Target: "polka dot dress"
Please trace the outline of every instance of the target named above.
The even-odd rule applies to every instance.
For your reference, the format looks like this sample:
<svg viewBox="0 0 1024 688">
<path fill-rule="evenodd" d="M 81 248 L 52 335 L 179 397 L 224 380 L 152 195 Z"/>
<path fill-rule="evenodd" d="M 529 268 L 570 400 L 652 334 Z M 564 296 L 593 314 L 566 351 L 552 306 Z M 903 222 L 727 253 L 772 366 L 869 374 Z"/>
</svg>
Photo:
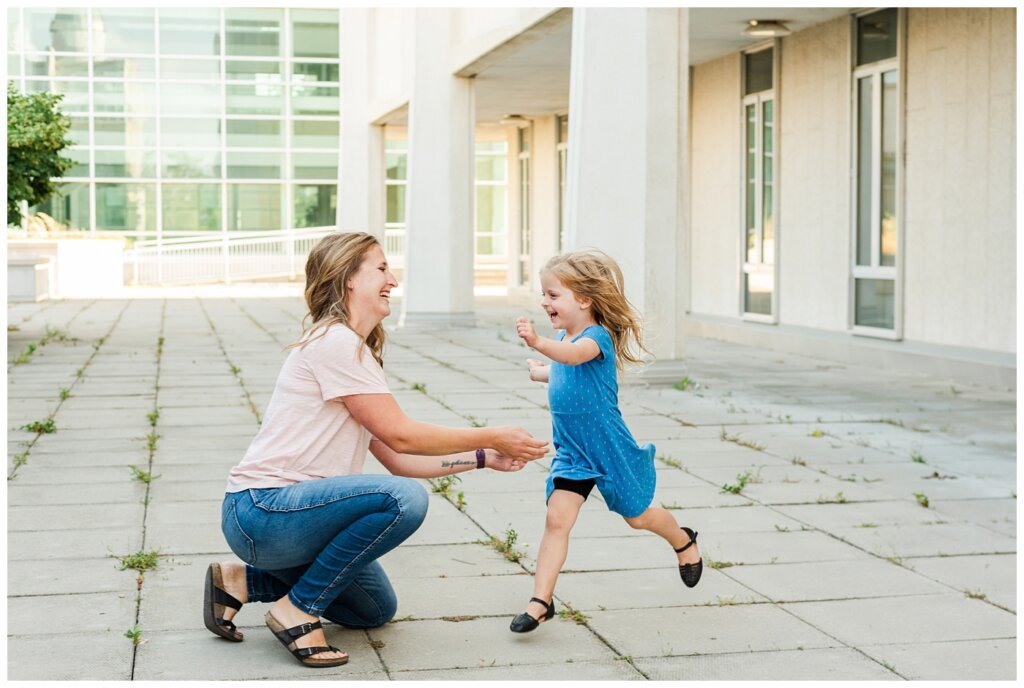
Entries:
<svg viewBox="0 0 1024 688">
<path fill-rule="evenodd" d="M 556 452 L 547 482 L 546 498 L 550 498 L 555 477 L 577 480 L 592 478 L 610 510 L 628 518 L 641 515 L 652 502 L 656 485 L 654 458 L 656 449 L 652 443 L 639 446 L 625 423 L 618 407 L 615 353 L 611 336 L 603 326 L 592 325 L 571 341 L 576 341 L 583 337 L 591 338 L 599 345 L 602 355 L 576 367 L 552 361 L 549 378 L 549 404 L 552 415 L 553 439 Z"/>
</svg>

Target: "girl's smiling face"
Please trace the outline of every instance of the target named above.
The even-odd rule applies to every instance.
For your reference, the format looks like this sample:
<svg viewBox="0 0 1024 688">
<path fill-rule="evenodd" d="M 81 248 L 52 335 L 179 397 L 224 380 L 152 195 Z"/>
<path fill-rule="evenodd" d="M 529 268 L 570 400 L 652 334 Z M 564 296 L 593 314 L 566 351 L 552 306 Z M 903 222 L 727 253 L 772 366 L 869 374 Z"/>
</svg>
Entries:
<svg viewBox="0 0 1024 688">
<path fill-rule="evenodd" d="M 542 296 L 541 307 L 547 314 L 554 329 L 562 329 L 574 335 L 593 322 L 590 299 L 578 297 L 575 293 L 563 285 L 555 275 L 550 272 L 542 272 L 540 276 L 542 288 Z"/>
</svg>

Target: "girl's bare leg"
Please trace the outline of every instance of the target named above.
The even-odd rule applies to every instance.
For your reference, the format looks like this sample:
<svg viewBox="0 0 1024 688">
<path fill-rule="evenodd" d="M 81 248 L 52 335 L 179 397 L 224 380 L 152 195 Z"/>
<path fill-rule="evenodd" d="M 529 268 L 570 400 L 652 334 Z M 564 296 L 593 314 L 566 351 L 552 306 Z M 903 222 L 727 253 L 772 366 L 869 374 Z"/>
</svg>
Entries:
<svg viewBox="0 0 1024 688">
<path fill-rule="evenodd" d="M 673 516 L 668 510 L 658 507 L 650 507 L 638 517 L 624 518 L 627 523 L 633 528 L 647 530 L 662 537 L 671 544 L 674 549 L 682 548 L 689 540 L 689 536 L 681 529 Z M 697 544 L 678 554 L 679 564 L 694 564 L 701 558 L 699 552 Z"/>
<path fill-rule="evenodd" d="M 581 495 L 557 488 L 552 493 L 549 500 L 544 534 L 539 548 L 533 596 L 551 602 L 556 581 L 567 555 L 569 535 L 578 515 L 580 509 L 585 500 Z M 537 619 L 541 619 L 548 610 L 536 602 L 530 602 L 526 612 Z"/>
</svg>

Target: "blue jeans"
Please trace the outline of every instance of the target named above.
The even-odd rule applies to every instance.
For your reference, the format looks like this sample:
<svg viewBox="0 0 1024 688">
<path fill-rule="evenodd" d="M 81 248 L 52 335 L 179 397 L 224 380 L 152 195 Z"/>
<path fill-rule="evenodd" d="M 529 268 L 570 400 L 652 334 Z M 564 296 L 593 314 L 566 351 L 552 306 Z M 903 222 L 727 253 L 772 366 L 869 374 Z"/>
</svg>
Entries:
<svg viewBox="0 0 1024 688">
<path fill-rule="evenodd" d="M 425 489 L 413 479 L 376 475 L 350 475 L 304 481 L 281 488 L 251 489 L 226 494 L 222 507 L 222 530 L 232 551 L 246 563 L 248 601 L 269 603 L 287 595 L 292 603 L 304 612 L 342 625 L 361 628 L 378 626 L 392 619 L 398 606 L 395 594 L 377 559 L 414 534 L 426 515 L 428 499 Z"/>
</svg>

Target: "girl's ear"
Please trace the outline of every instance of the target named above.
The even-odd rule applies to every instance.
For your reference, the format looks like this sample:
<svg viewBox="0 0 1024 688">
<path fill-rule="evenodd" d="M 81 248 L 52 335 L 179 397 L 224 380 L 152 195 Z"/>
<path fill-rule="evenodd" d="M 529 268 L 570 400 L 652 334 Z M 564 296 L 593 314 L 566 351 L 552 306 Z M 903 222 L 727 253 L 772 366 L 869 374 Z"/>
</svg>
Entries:
<svg viewBox="0 0 1024 688">
<path fill-rule="evenodd" d="M 582 310 L 586 310 L 590 308 L 593 302 L 591 298 L 577 295 L 576 299 Z"/>
</svg>

